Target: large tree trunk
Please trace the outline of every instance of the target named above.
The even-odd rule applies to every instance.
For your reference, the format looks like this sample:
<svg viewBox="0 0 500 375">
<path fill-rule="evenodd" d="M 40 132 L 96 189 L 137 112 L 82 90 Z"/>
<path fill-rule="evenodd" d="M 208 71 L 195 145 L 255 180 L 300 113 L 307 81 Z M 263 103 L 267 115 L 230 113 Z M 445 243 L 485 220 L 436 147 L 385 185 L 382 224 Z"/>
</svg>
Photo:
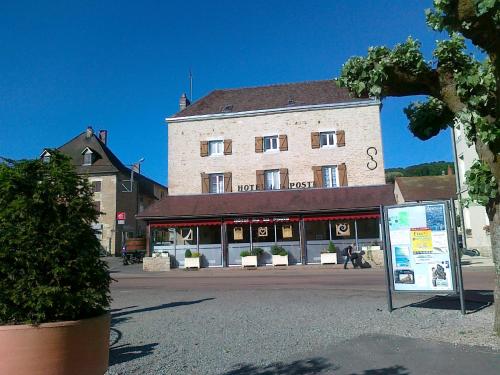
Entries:
<svg viewBox="0 0 500 375">
<path fill-rule="evenodd" d="M 490 221 L 490 234 L 492 250 L 492 254 L 495 267 L 495 285 L 494 296 L 495 316 L 494 329 L 496 334 L 500 336 L 500 204 L 498 198 L 495 204 L 490 204 L 487 210 Z"/>
</svg>

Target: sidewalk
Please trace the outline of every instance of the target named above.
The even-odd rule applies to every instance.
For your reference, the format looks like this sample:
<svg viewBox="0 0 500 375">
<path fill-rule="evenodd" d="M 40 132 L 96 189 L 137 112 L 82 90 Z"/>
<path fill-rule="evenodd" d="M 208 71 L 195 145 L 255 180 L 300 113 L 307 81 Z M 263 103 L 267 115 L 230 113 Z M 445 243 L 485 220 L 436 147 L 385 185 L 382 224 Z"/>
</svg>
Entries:
<svg viewBox="0 0 500 375">
<path fill-rule="evenodd" d="M 387 335 L 372 335 L 359 336 L 339 344 L 331 346 L 319 353 L 315 353 L 301 360 L 293 358 L 261 367 L 249 364 L 241 365 L 223 374 L 228 375 L 245 374 L 249 375 L 280 374 L 324 374 L 347 375 L 407 375 L 414 374 L 437 375 L 447 374 L 466 375 L 473 374 L 496 375 L 500 366 L 500 353 L 484 347 L 456 345 L 441 342 Z"/>
</svg>

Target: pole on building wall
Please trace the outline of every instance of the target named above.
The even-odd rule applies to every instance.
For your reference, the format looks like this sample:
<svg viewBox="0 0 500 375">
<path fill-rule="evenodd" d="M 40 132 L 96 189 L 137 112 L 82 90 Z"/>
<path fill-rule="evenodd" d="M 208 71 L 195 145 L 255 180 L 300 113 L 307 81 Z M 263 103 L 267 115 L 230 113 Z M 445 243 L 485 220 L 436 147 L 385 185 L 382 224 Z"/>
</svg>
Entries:
<svg viewBox="0 0 500 375">
<path fill-rule="evenodd" d="M 383 250 L 384 258 L 384 263 L 386 278 L 387 293 L 387 297 L 388 311 L 391 312 L 393 311 L 393 306 L 391 286 L 391 279 L 388 253 L 389 255 L 389 247 L 390 247 L 386 231 L 386 222 L 384 214 L 384 207 L 380 205 L 380 215 L 381 227 L 382 231 L 381 234 L 384 246 L 384 252 Z"/>
<path fill-rule="evenodd" d="M 456 225 L 456 214 L 455 210 L 454 199 L 450 199 L 449 206 L 450 204 L 451 222 L 453 233 L 453 245 L 454 249 L 455 263 L 457 279 L 457 286 L 459 294 L 461 310 L 462 315 L 466 315 L 466 309 L 465 304 L 463 283 L 462 270 L 461 262 L 460 251 L 458 244 L 458 233 Z"/>
<path fill-rule="evenodd" d="M 299 223 L 299 235 L 301 251 L 301 261 L 303 265 L 307 264 L 306 249 L 305 225 L 305 223 L 303 217 L 301 217 Z"/>
</svg>

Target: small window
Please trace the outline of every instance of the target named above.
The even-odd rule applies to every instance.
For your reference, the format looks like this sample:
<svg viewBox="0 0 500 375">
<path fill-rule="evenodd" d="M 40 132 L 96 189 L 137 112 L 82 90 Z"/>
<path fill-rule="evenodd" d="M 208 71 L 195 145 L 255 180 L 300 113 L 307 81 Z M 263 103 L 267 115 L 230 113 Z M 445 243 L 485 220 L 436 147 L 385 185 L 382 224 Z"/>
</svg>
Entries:
<svg viewBox="0 0 500 375">
<path fill-rule="evenodd" d="M 101 192 L 101 186 L 102 182 L 100 181 L 92 181 L 92 190 L 94 193 L 97 192 Z"/>
<path fill-rule="evenodd" d="M 330 188 L 338 187 L 338 171 L 337 166 L 324 166 L 326 167 L 322 167 L 323 181 L 323 187 Z"/>
<path fill-rule="evenodd" d="M 210 156 L 215 155 L 222 155 L 223 153 L 223 141 L 221 140 L 216 140 L 214 141 L 209 141 L 209 154 Z"/>
<path fill-rule="evenodd" d="M 93 159 L 93 155 L 92 151 L 91 151 L 87 149 L 84 154 L 83 157 L 84 157 L 83 161 L 83 165 L 92 165 Z"/>
<path fill-rule="evenodd" d="M 224 193 L 224 175 L 222 174 L 210 174 L 209 179 L 210 177 L 210 193 L 215 193 L 219 194 L 220 193 Z"/>
<path fill-rule="evenodd" d="M 264 137 L 264 150 L 265 152 L 270 151 L 277 151 L 278 149 L 278 136 L 271 136 L 267 137 Z"/>
<path fill-rule="evenodd" d="M 42 158 L 43 163 L 49 163 L 50 161 L 50 156 L 49 154 L 45 154 Z"/>
<path fill-rule="evenodd" d="M 320 145 L 321 147 L 325 147 L 334 146 L 335 144 L 335 132 L 333 131 L 329 132 L 321 132 L 320 135 Z"/>
<path fill-rule="evenodd" d="M 265 181 L 264 182 L 264 186 L 265 190 L 275 190 L 280 189 L 280 175 L 279 170 L 269 170 L 264 172 L 264 177 Z"/>
</svg>

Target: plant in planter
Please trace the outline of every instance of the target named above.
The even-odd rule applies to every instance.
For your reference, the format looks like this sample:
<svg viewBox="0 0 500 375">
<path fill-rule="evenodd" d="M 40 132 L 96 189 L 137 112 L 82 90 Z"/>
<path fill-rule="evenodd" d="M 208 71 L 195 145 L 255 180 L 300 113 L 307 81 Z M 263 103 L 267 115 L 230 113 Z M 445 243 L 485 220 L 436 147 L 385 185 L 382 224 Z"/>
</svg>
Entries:
<svg viewBox="0 0 500 375">
<path fill-rule="evenodd" d="M 198 269 L 202 266 L 201 265 L 200 259 L 201 255 L 199 252 L 194 252 L 192 253 L 189 249 L 185 251 L 185 256 L 184 265 L 185 269 L 193 268 Z"/>
<path fill-rule="evenodd" d="M 107 264 L 100 258 L 100 244 L 91 225 L 98 220 L 99 213 L 94 207 L 93 194 L 87 180 L 77 175 L 69 158 L 52 149 L 50 161 L 45 163 L 39 160 L 16 161 L 0 159 L 0 279 L 2 283 L 0 296 L 0 374 L 43 374 L 47 373 L 88 374 L 103 374 L 108 368 L 110 317 L 108 311 L 110 300 L 109 291 L 110 277 Z"/>
<path fill-rule="evenodd" d="M 329 243 L 328 248 L 324 249 L 321 253 L 321 264 L 337 264 L 337 250 L 335 246 L 332 241 L 329 241 Z"/>
<path fill-rule="evenodd" d="M 288 266 L 288 253 L 283 247 L 276 245 L 271 246 L 272 262 L 273 266 L 284 265 L 284 266 Z"/>
<path fill-rule="evenodd" d="M 242 262 L 242 268 L 247 267 L 257 267 L 258 265 L 258 257 L 264 253 L 264 249 L 256 247 L 251 250 L 252 251 L 245 250 L 240 253 L 241 258 Z"/>
</svg>

